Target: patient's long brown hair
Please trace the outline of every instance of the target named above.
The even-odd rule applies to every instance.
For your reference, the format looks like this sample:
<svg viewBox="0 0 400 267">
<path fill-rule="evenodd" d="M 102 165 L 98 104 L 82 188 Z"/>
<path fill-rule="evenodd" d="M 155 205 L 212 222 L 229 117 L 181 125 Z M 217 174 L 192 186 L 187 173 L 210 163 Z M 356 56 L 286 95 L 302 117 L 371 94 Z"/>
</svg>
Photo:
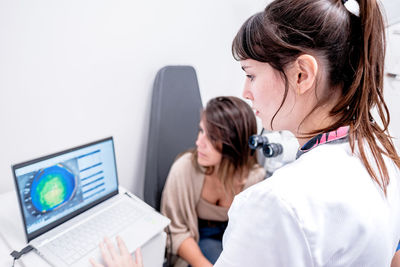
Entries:
<svg viewBox="0 0 400 267">
<path fill-rule="evenodd" d="M 257 163 L 257 153 L 252 154 L 248 144 L 249 137 L 257 133 L 257 125 L 255 116 L 252 110 L 248 104 L 239 98 L 231 96 L 222 96 L 211 99 L 202 113 L 202 119 L 204 119 L 205 131 L 212 144 L 222 155 L 222 159 L 217 171 L 217 175 L 224 186 L 227 193 L 236 193 L 233 188 L 233 179 L 236 178 L 242 179 L 244 175 L 248 175 L 249 171 L 255 167 Z M 209 175 L 215 171 L 215 167 L 202 167 L 198 165 L 196 149 L 193 150 L 192 157 L 192 162 L 195 167 Z"/>
<path fill-rule="evenodd" d="M 267 6 L 265 10 L 250 17 L 243 25 L 233 41 L 232 50 L 234 56 L 237 60 L 252 59 L 262 62 L 266 62 L 280 72 L 286 83 L 284 97 L 279 108 L 270 122 L 271 126 L 273 121 L 286 99 L 288 88 L 288 81 L 284 71 L 286 66 L 297 59 L 301 54 L 312 54 L 320 58 L 325 64 L 328 84 L 324 84 L 328 89 L 325 95 L 320 96 L 319 102 L 303 121 L 312 113 L 329 100 L 329 90 L 341 90 L 341 97 L 329 114 L 336 120 L 331 125 L 305 134 L 307 138 L 320 133 L 331 131 L 345 125 L 350 125 L 349 140 L 353 153 L 357 143 L 361 159 L 372 179 L 376 181 L 385 193 L 390 180 L 383 156 L 388 156 L 400 168 L 400 160 L 388 131 L 388 127 L 390 120 L 388 109 L 383 97 L 383 85 L 385 46 L 385 39 L 383 17 L 378 2 L 374 0 L 358 0 L 360 11 L 358 16 L 348 11 L 341 0 L 276 0 Z M 379 175 L 375 171 L 366 155 L 365 142 L 369 146 L 378 169 Z M 370 111 L 376 107 L 379 118 L 377 123 L 373 118 Z"/>
</svg>

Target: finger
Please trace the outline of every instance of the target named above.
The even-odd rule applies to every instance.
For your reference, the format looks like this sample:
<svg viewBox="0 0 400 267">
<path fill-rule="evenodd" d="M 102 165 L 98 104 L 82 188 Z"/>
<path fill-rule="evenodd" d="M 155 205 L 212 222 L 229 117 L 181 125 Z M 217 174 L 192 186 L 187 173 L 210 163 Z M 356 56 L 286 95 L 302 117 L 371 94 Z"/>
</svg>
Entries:
<svg viewBox="0 0 400 267">
<path fill-rule="evenodd" d="M 104 240 L 108 249 L 109 253 L 111 254 L 111 258 L 115 261 L 119 260 L 118 259 L 118 254 L 115 249 L 114 246 L 111 241 L 108 237 L 105 237 Z"/>
<path fill-rule="evenodd" d="M 97 261 L 92 258 L 89 259 L 89 260 L 92 266 L 95 267 L 105 267 L 103 265 L 97 262 Z"/>
<path fill-rule="evenodd" d="M 130 254 L 123 240 L 120 236 L 117 236 L 116 238 L 117 242 L 121 255 L 125 256 L 128 255 L 130 256 Z"/>
<path fill-rule="evenodd" d="M 111 266 L 113 265 L 113 261 L 111 256 L 109 252 L 107 251 L 103 242 L 102 241 L 99 245 L 101 254 L 104 261 L 107 266 Z"/>
<path fill-rule="evenodd" d="M 143 265 L 143 263 L 141 249 L 139 248 L 135 251 L 136 263 L 139 266 L 137 267 L 142 267 Z"/>
</svg>

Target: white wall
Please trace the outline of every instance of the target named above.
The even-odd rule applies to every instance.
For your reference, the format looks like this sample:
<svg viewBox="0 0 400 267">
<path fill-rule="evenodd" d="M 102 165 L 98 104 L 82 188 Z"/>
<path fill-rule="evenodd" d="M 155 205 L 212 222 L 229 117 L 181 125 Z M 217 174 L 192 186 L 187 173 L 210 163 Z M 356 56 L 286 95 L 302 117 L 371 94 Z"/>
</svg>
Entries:
<svg viewBox="0 0 400 267">
<path fill-rule="evenodd" d="M 390 126 L 391 134 L 395 136 L 394 142 L 400 152 L 400 149 L 400 83 L 400 22 L 392 25 L 387 29 L 387 49 L 385 71 L 389 73 L 397 74 L 399 78 L 397 79 L 391 78 L 386 75 L 384 82 L 384 88 L 385 100 L 388 107 L 390 111 L 391 119 Z M 399 10 L 400 8 L 400 2 L 399 5 Z"/>
<path fill-rule="evenodd" d="M 152 85 L 157 70 L 168 64 L 191 64 L 197 69 L 203 103 L 217 95 L 240 95 L 244 76 L 237 62 L 233 60 L 230 50 L 231 42 L 237 30 L 247 17 L 264 7 L 265 0 L 254 0 L 250 3 L 243 0 L 201 0 L 150 0 L 144 1 L 122 0 L 78 0 L 58 1 L 48 0 L 28 1 L 0 0 L 0 193 L 12 190 L 14 186 L 10 165 L 112 135 L 115 139 L 118 170 L 121 184 L 142 197 L 145 158 Z"/>
<path fill-rule="evenodd" d="M 385 8 L 385 15 L 387 19 L 387 24 L 389 25 L 393 25 L 399 22 L 400 22 L 400 2 L 397 0 L 381 0 L 381 3 L 383 3 L 383 7 Z"/>
</svg>

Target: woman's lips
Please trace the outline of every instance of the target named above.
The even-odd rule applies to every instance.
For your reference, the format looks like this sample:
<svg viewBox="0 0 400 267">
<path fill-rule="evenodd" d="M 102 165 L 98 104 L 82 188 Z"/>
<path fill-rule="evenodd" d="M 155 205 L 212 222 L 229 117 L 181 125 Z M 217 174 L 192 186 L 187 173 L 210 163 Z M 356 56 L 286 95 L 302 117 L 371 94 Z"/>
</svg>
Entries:
<svg viewBox="0 0 400 267">
<path fill-rule="evenodd" d="M 197 151 L 198 155 L 198 157 L 205 158 L 206 157 L 205 154 L 201 153 L 202 152 Z"/>
</svg>

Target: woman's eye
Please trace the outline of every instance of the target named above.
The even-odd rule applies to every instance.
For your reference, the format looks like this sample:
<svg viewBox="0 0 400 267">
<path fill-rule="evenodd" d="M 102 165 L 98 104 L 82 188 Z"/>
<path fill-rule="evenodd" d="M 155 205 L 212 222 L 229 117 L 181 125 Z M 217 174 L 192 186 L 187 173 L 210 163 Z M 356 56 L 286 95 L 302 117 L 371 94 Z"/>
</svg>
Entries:
<svg viewBox="0 0 400 267">
<path fill-rule="evenodd" d="M 254 76 L 252 75 L 246 75 L 247 78 L 251 80 L 249 81 L 253 81 L 254 80 Z"/>
</svg>

